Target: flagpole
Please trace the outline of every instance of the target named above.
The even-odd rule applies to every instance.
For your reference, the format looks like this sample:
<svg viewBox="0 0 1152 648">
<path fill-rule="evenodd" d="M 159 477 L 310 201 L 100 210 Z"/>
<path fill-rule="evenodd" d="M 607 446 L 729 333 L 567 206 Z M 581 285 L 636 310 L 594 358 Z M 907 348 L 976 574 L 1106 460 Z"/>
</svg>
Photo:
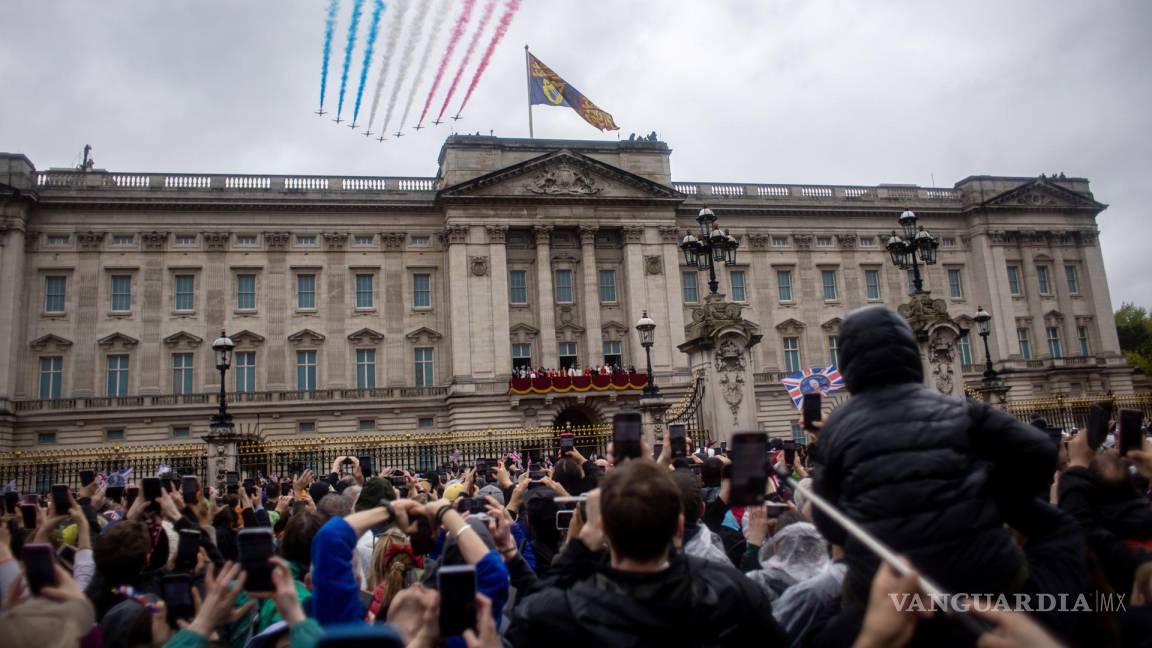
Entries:
<svg viewBox="0 0 1152 648">
<path fill-rule="evenodd" d="M 528 90 L 528 119 L 530 138 L 534 138 L 531 96 L 531 69 L 529 55 L 529 46 L 526 44 L 524 48 L 525 52 L 526 69 L 527 77 L 526 75 Z"/>
</svg>

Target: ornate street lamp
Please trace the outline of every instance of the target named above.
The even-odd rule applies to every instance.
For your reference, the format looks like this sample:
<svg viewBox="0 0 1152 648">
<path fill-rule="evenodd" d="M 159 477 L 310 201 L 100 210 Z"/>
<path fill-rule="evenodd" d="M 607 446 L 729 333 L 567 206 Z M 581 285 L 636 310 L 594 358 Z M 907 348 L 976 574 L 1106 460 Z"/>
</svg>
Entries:
<svg viewBox="0 0 1152 648">
<path fill-rule="evenodd" d="M 998 378 L 998 374 L 994 369 L 990 354 L 988 339 L 990 332 L 990 322 L 992 318 L 991 314 L 983 309 L 981 305 L 978 309 L 973 318 L 978 326 L 979 334 L 983 340 L 983 344 L 986 355 L 985 369 L 983 375 L 985 384 L 995 382 Z"/>
<path fill-rule="evenodd" d="M 699 227 L 699 238 L 690 232 L 681 240 L 679 247 L 683 250 L 686 265 L 695 266 L 699 271 L 709 270 L 709 285 L 710 294 L 716 294 L 719 286 L 715 270 L 716 263 L 736 264 L 736 253 L 739 243 L 734 237 L 715 226 L 716 217 L 712 210 L 706 208 L 700 210 L 697 220 Z"/>
<path fill-rule="evenodd" d="M 924 294 L 923 283 L 919 267 L 921 263 L 926 266 L 936 264 L 939 241 L 921 226 L 916 225 L 918 218 L 911 210 L 905 210 L 898 219 L 904 236 L 897 235 L 893 230 L 886 246 L 895 265 L 903 270 L 912 269 L 914 294 Z"/>
<path fill-rule="evenodd" d="M 659 394 L 659 390 L 654 381 L 654 376 L 651 358 L 651 348 L 654 342 L 654 332 L 656 325 L 654 321 L 650 318 L 645 310 L 635 326 L 639 334 L 641 344 L 645 349 L 647 365 L 647 382 L 643 392 L 645 396 L 654 397 Z"/>
<path fill-rule="evenodd" d="M 210 425 L 212 434 L 229 433 L 233 430 L 232 418 L 227 412 L 225 381 L 226 381 L 226 373 L 230 366 L 235 343 L 221 330 L 221 336 L 212 343 L 212 348 L 215 354 L 216 366 L 220 374 L 219 408 Z"/>
</svg>

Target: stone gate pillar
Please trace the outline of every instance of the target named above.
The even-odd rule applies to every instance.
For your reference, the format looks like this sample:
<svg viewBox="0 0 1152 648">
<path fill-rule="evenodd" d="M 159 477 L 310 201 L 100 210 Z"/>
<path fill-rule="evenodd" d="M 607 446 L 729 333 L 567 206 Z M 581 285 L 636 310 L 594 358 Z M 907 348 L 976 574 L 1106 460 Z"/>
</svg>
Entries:
<svg viewBox="0 0 1152 648">
<path fill-rule="evenodd" d="M 239 471 L 239 443 L 246 437 L 232 428 L 214 428 L 204 437 L 207 452 L 206 475 L 209 480 L 223 481 L 225 472 L 232 471 Z"/>
<path fill-rule="evenodd" d="M 715 441 L 729 441 L 733 433 L 741 431 L 754 431 L 758 429 L 751 350 L 762 338 L 759 325 L 741 317 L 742 305 L 725 301 L 723 295 L 713 294 L 706 297 L 704 306 L 693 311 L 691 323 L 685 326 L 685 342 L 677 347 L 689 355 L 692 373 L 704 375 L 704 389 L 701 406 L 704 424 Z"/>
<path fill-rule="evenodd" d="M 964 397 L 964 385 L 962 367 L 956 345 L 962 330 L 949 316 L 945 299 L 932 299 L 929 291 L 911 296 L 909 302 L 899 306 L 898 311 L 909 323 L 917 339 L 923 364 L 925 384 L 943 393 L 960 397 Z"/>
</svg>

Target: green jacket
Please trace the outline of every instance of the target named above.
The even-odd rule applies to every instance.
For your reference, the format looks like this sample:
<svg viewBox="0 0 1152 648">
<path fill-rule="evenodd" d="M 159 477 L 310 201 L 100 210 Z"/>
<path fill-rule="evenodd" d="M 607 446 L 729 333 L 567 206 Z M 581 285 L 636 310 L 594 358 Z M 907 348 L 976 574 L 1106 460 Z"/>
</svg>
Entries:
<svg viewBox="0 0 1152 648">
<path fill-rule="evenodd" d="M 323 631 L 319 624 L 312 618 L 308 618 L 289 629 L 290 648 L 314 648 L 323 637 Z M 211 643 L 209 639 L 187 629 L 182 629 L 174 635 L 164 644 L 163 648 L 207 648 Z"/>
</svg>

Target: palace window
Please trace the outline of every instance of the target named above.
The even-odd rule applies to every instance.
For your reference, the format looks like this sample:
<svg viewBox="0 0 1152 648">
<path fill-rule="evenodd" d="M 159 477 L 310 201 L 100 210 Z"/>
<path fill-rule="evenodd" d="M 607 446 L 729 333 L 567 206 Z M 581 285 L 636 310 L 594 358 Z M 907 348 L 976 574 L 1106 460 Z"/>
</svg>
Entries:
<svg viewBox="0 0 1152 648">
<path fill-rule="evenodd" d="M 130 246 L 134 244 L 135 240 L 135 236 L 130 234 L 118 234 L 112 236 L 112 245 L 117 246 Z"/>
<path fill-rule="evenodd" d="M 374 242 L 374 235 L 355 235 L 353 239 L 353 245 L 360 247 L 365 247 L 372 246 Z"/>
<path fill-rule="evenodd" d="M 621 345 L 621 341 L 603 341 L 602 346 L 604 361 L 605 365 L 620 365 L 622 358 Z"/>
<path fill-rule="evenodd" d="M 736 302 L 746 302 L 745 272 L 734 270 L 729 273 L 731 293 L 732 300 Z"/>
<path fill-rule="evenodd" d="M 801 354 L 799 344 L 799 337 L 783 337 L 783 346 L 785 365 L 785 370 L 790 373 L 796 372 L 801 370 Z"/>
<path fill-rule="evenodd" d="M 355 307 L 362 309 L 369 309 L 374 307 L 374 276 L 370 273 L 361 273 L 355 275 Z"/>
<path fill-rule="evenodd" d="M 1091 348 L 1090 343 L 1089 330 L 1087 326 L 1079 326 L 1077 328 L 1080 351 L 1080 356 L 1091 356 Z"/>
<path fill-rule="evenodd" d="M 298 433 L 305 434 L 314 434 L 316 430 L 315 421 L 300 421 L 297 426 L 298 430 Z"/>
<path fill-rule="evenodd" d="M 317 352 L 313 350 L 296 351 L 296 389 L 302 391 L 315 391 L 317 383 Z"/>
<path fill-rule="evenodd" d="M 1066 265 L 1065 270 L 1066 280 L 1068 288 L 1070 294 L 1075 295 L 1080 294 L 1080 289 L 1078 275 L 1078 268 L 1074 265 Z"/>
<path fill-rule="evenodd" d="M 172 438 L 185 438 L 190 437 L 190 428 L 187 426 L 175 426 L 171 428 L 171 434 Z"/>
<path fill-rule="evenodd" d="M 881 300 L 880 271 L 873 269 L 871 270 L 865 270 L 866 298 L 871 301 Z"/>
<path fill-rule="evenodd" d="M 129 363 L 129 356 L 124 354 L 108 355 L 107 358 L 106 395 L 110 397 L 123 397 L 128 395 Z"/>
<path fill-rule="evenodd" d="M 1021 357 L 1025 360 L 1029 360 L 1032 358 L 1032 354 L 1029 329 L 1021 327 L 1017 329 L 1018 341 L 1020 347 Z"/>
<path fill-rule="evenodd" d="M 514 343 L 512 346 L 512 365 L 514 369 L 518 369 L 522 367 L 529 368 L 533 367 L 531 344 L 527 343 Z"/>
<path fill-rule="evenodd" d="M 862 236 L 858 239 L 860 247 L 875 247 L 875 237 L 869 236 Z"/>
<path fill-rule="evenodd" d="M 527 277 L 527 272 L 523 270 L 512 270 L 509 274 L 509 300 L 511 304 L 524 305 L 528 304 Z"/>
<path fill-rule="evenodd" d="M 970 338 L 970 334 L 959 338 L 958 337 L 957 344 L 962 365 L 968 366 L 973 364 Z"/>
<path fill-rule="evenodd" d="M 562 304 L 573 303 L 572 278 L 572 271 L 565 269 L 554 270 L 554 290 L 556 302 Z"/>
<path fill-rule="evenodd" d="M 193 353 L 172 353 L 172 381 L 173 393 L 178 395 L 183 394 L 189 394 L 193 393 L 194 386 L 193 381 Z"/>
<path fill-rule="evenodd" d="M 836 270 L 821 270 L 822 290 L 824 301 L 835 301 L 838 297 Z"/>
<path fill-rule="evenodd" d="M 1011 265 L 1007 265 L 1007 272 L 1010 294 L 1013 296 L 1023 296 L 1022 287 L 1020 276 L 1019 266 Z"/>
<path fill-rule="evenodd" d="M 578 361 L 577 354 L 577 346 L 576 342 L 559 342 L 559 360 L 561 368 L 566 369 L 576 365 Z"/>
<path fill-rule="evenodd" d="M 52 247 L 60 247 L 68 245 L 70 241 L 70 235 L 48 235 L 46 238 L 46 245 Z"/>
<path fill-rule="evenodd" d="M 114 312 L 131 312 L 131 275 L 113 275 L 111 278 L 111 310 Z"/>
<path fill-rule="evenodd" d="M 787 237 L 783 236 L 773 236 L 771 240 L 771 245 L 774 247 L 788 247 L 788 241 Z"/>
<path fill-rule="evenodd" d="M 433 347 L 418 347 L 414 349 L 415 371 L 415 378 L 416 386 L 432 386 L 435 384 L 434 375 Z"/>
<path fill-rule="evenodd" d="M 838 335 L 829 335 L 827 338 L 829 354 L 830 365 L 834 367 L 838 366 Z"/>
<path fill-rule="evenodd" d="M 253 393 L 256 388 L 256 353 L 253 351 L 243 351 L 234 353 L 236 391 L 242 393 Z"/>
<path fill-rule="evenodd" d="M 432 303 L 431 294 L 431 275 L 427 273 L 416 273 L 412 275 L 413 289 L 413 307 L 417 309 L 426 309 L 431 308 Z"/>
<path fill-rule="evenodd" d="M 956 239 L 953 237 L 941 237 L 941 247 L 948 248 L 952 248 L 956 247 Z"/>
<path fill-rule="evenodd" d="M 300 246 L 315 246 L 317 243 L 317 237 L 314 235 L 298 235 L 294 238 L 296 239 L 296 244 Z"/>
<path fill-rule="evenodd" d="M 682 271 L 682 298 L 685 303 L 698 303 L 699 299 L 698 274 L 695 270 Z"/>
<path fill-rule="evenodd" d="M 1047 341 L 1050 356 L 1055 359 L 1062 358 L 1062 342 L 1059 327 L 1046 327 Z"/>
<path fill-rule="evenodd" d="M 789 302 L 793 301 L 792 274 L 790 270 L 778 270 L 776 274 L 778 286 L 778 293 L 779 301 L 784 302 Z"/>
<path fill-rule="evenodd" d="M 833 241 L 832 237 L 828 236 L 817 236 L 816 239 L 816 247 L 833 247 Z"/>
<path fill-rule="evenodd" d="M 1051 295 L 1051 288 L 1049 276 L 1049 268 L 1045 265 L 1036 265 L 1038 291 L 1042 295 Z"/>
<path fill-rule="evenodd" d="M 197 242 L 197 235 L 193 234 L 190 235 L 186 234 L 177 234 L 174 239 L 175 245 L 185 247 L 195 246 Z"/>
<path fill-rule="evenodd" d="M 410 236 L 410 245 L 417 247 L 424 247 L 428 246 L 430 240 L 428 236 Z"/>
<path fill-rule="evenodd" d="M 356 381 L 357 389 L 362 390 L 371 389 L 375 389 L 376 367 L 376 357 L 375 350 L 371 349 L 356 349 Z"/>
<path fill-rule="evenodd" d="M 616 283 L 616 275 L 615 270 L 599 270 L 599 298 L 601 303 L 615 303 L 617 300 Z"/>
<path fill-rule="evenodd" d="M 236 242 L 237 246 L 254 247 L 258 245 L 258 240 L 256 235 L 236 235 Z"/>
<path fill-rule="evenodd" d="M 39 398 L 44 400 L 61 398 L 63 370 L 63 356 L 46 356 L 40 358 L 39 389 Z"/>
<path fill-rule="evenodd" d="M 239 310 L 256 310 L 256 274 L 237 274 L 236 279 L 237 302 L 235 307 Z"/>
<path fill-rule="evenodd" d="M 316 283 L 316 276 L 313 274 L 299 274 L 297 277 L 297 309 L 311 310 L 316 308 L 316 297 L 315 293 Z"/>
<path fill-rule="evenodd" d="M 377 426 L 377 423 L 375 419 L 360 419 L 358 422 L 358 430 L 362 432 L 375 431 Z"/>
<path fill-rule="evenodd" d="M 194 310 L 195 304 L 195 279 L 194 275 L 186 274 L 175 275 L 175 310 L 180 311 L 190 311 Z"/>
<path fill-rule="evenodd" d="M 45 302 L 44 311 L 48 313 L 63 313 L 65 309 L 66 285 L 68 279 L 64 276 L 47 276 L 45 279 Z"/>
<path fill-rule="evenodd" d="M 951 298 L 960 299 L 964 297 L 962 278 L 960 269 L 948 269 L 947 274 L 948 272 L 949 293 Z"/>
</svg>

